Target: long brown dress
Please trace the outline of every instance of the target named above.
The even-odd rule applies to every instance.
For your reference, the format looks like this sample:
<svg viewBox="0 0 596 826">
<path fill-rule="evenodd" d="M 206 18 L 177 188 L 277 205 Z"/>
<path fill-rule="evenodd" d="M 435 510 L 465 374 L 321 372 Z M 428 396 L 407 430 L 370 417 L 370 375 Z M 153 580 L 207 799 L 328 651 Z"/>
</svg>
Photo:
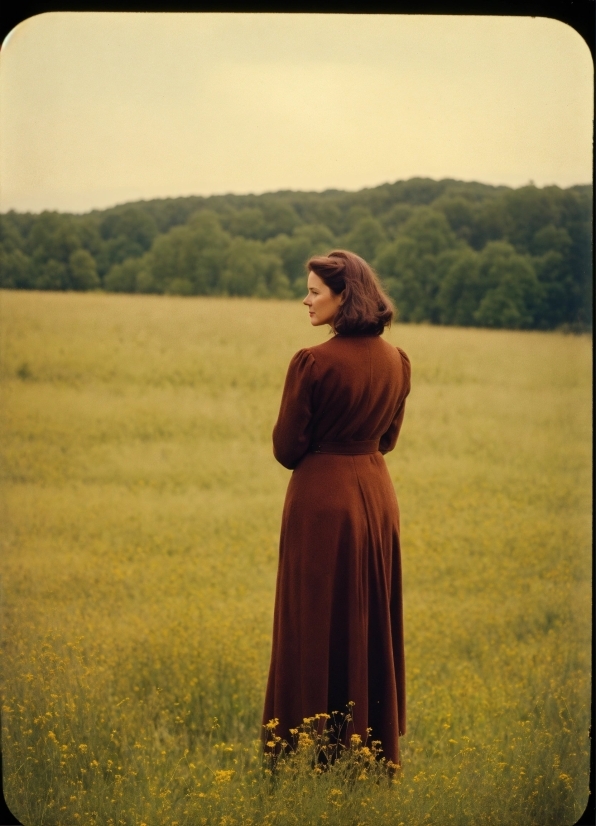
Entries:
<svg viewBox="0 0 596 826">
<path fill-rule="evenodd" d="M 301 350 L 290 361 L 278 419 L 273 432 L 274 455 L 281 464 L 292 470 L 282 517 L 271 662 L 262 724 L 278 718 L 276 734 L 292 743 L 289 729 L 298 727 L 306 717 L 320 713 L 345 712 L 348 701 L 354 702 L 351 732 L 373 739 L 381 740 L 384 757 L 399 763 L 399 735 L 405 733 L 405 686 L 399 512 L 394 489 L 382 454 L 394 449 L 404 415 L 405 400 L 410 388 L 410 364 L 406 355 L 379 336 L 336 336 L 322 344 Z"/>
</svg>

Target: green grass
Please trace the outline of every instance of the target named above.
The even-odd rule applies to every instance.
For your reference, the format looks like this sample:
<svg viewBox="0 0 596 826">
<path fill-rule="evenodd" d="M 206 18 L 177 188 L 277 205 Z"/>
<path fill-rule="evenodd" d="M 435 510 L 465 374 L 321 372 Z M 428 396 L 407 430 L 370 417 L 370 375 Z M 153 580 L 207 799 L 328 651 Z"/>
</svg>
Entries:
<svg viewBox="0 0 596 826">
<path fill-rule="evenodd" d="M 289 358 L 301 346 L 326 340 L 326 330 L 312 329 L 299 302 L 3 291 L 0 295 L 2 392 L 2 617 L 4 789 L 10 807 L 26 826 L 124 826 L 274 824 L 475 824 L 555 826 L 574 823 L 587 803 L 591 584 L 591 341 L 587 336 L 396 325 L 387 338 L 405 349 L 413 363 L 413 386 L 397 450 L 386 458 L 401 503 L 409 729 L 402 741 L 403 768 L 389 780 L 361 746 L 323 775 L 311 769 L 312 737 L 271 775 L 263 766 L 257 741 L 269 658 L 279 522 L 289 473 L 273 460 L 270 438 Z"/>
</svg>

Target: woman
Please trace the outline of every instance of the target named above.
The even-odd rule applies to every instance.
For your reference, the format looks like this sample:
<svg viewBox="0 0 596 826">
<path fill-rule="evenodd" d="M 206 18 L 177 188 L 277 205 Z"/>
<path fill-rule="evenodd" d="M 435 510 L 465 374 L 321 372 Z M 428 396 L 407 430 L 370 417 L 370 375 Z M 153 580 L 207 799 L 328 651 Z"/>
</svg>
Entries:
<svg viewBox="0 0 596 826">
<path fill-rule="evenodd" d="M 399 763 L 398 736 L 405 733 L 405 688 L 398 502 L 382 455 L 394 448 L 403 421 L 405 400 L 410 388 L 410 367 L 407 355 L 380 338 L 394 311 L 371 268 L 355 254 L 340 250 L 308 261 L 308 296 L 304 299 L 313 327 L 330 323 L 334 336 L 325 343 L 300 350 L 290 362 L 273 439 L 275 458 L 292 472 L 283 509 L 271 660 L 263 722 L 279 719 L 275 734 L 291 743 L 290 729 L 301 724 L 303 718 L 322 713 L 345 712 L 348 703 L 353 703 L 350 732 L 381 741 L 385 758 Z"/>
</svg>

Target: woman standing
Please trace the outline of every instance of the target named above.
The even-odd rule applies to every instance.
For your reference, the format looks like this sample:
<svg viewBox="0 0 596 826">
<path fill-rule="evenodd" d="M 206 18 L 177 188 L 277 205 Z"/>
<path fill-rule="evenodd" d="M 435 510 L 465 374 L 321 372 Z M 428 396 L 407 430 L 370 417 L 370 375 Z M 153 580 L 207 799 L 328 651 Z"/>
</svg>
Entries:
<svg viewBox="0 0 596 826">
<path fill-rule="evenodd" d="M 278 718 L 276 734 L 291 743 L 290 729 L 316 713 L 345 712 L 347 704 L 353 702 L 351 732 L 381 741 L 384 757 L 399 763 L 399 735 L 405 734 L 405 688 L 399 512 L 395 494 L 382 454 L 394 449 L 404 415 L 405 400 L 410 388 L 410 365 L 407 356 L 380 337 L 394 312 L 372 269 L 355 254 L 340 250 L 308 261 L 308 296 L 304 299 L 313 327 L 330 323 L 334 336 L 325 343 L 300 350 L 290 362 L 273 439 L 275 458 L 292 472 L 283 509 L 271 662 L 262 723 Z"/>
</svg>

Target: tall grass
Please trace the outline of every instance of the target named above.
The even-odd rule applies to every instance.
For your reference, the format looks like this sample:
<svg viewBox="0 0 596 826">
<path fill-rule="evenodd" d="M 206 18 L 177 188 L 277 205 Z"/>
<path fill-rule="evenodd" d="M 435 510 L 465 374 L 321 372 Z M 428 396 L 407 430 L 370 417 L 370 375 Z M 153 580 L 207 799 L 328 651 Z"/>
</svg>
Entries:
<svg viewBox="0 0 596 826">
<path fill-rule="evenodd" d="M 392 777 L 361 742 L 323 773 L 313 755 L 317 738 L 306 723 L 298 752 L 272 766 L 257 743 L 269 655 L 279 522 L 288 473 L 272 458 L 270 441 L 287 363 L 297 348 L 326 339 L 325 330 L 311 329 L 299 303 L 270 301 L 2 291 L 0 295 L 2 394 L 2 740 L 5 795 L 13 812 L 28 826 L 161 826 L 311 823 L 412 826 L 432 823 L 556 826 L 574 823 L 587 802 L 590 635 L 590 342 L 586 336 L 396 325 L 387 337 L 407 351 L 413 363 L 413 388 L 397 450 L 387 458 L 402 512 L 409 729 L 402 741 L 403 767 Z"/>
</svg>

